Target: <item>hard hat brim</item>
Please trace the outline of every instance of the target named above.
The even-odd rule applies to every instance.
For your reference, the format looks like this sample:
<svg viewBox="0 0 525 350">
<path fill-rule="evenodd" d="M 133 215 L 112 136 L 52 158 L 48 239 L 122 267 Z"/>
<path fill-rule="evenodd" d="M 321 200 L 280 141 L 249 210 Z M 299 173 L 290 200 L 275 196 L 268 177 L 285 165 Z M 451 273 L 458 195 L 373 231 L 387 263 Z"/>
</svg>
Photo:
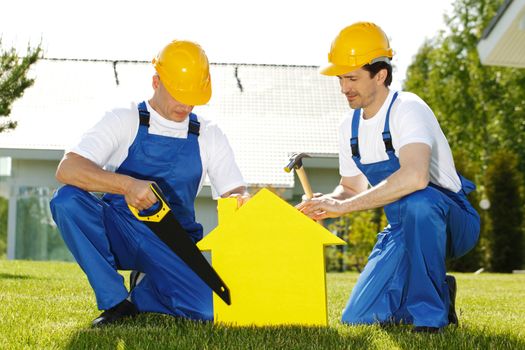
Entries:
<svg viewBox="0 0 525 350">
<path fill-rule="evenodd" d="M 189 106 L 204 105 L 210 101 L 212 91 L 211 88 L 211 84 L 202 91 L 194 92 L 181 91 L 177 90 L 171 90 L 168 86 L 166 88 L 171 96 L 177 101 Z"/>
<path fill-rule="evenodd" d="M 360 66 L 346 66 L 330 64 L 325 66 L 324 66 L 319 69 L 319 73 L 324 75 L 331 76 L 337 76 L 346 74 L 361 68 Z"/>
</svg>

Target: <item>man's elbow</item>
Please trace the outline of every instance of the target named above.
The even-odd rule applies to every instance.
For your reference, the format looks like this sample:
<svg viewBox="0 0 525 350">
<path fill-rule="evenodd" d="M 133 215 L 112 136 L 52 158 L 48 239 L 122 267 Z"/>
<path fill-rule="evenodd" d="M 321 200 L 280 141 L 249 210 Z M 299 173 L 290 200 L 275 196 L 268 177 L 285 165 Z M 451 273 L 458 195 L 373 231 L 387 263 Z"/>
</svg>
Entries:
<svg viewBox="0 0 525 350">
<path fill-rule="evenodd" d="M 415 192 L 424 189 L 428 186 L 430 180 L 430 176 L 428 171 L 421 171 L 410 169 L 406 169 L 401 176 L 402 182 L 403 192 L 407 193 L 407 194 Z"/>
<path fill-rule="evenodd" d="M 55 178 L 58 182 L 62 183 L 66 183 L 66 177 L 63 170 L 61 166 L 59 165 L 55 173 Z"/>
<path fill-rule="evenodd" d="M 64 157 L 59 164 L 55 173 L 55 177 L 57 181 L 61 183 L 66 184 L 68 183 L 69 175 L 68 177 L 69 173 L 68 169 L 70 169 L 69 163 L 69 159 L 66 157 Z"/>
<path fill-rule="evenodd" d="M 424 172 L 420 173 L 414 172 L 414 175 L 412 181 L 411 181 L 414 191 L 416 191 L 425 189 L 428 185 L 430 180 L 430 177 L 428 172 Z"/>
</svg>

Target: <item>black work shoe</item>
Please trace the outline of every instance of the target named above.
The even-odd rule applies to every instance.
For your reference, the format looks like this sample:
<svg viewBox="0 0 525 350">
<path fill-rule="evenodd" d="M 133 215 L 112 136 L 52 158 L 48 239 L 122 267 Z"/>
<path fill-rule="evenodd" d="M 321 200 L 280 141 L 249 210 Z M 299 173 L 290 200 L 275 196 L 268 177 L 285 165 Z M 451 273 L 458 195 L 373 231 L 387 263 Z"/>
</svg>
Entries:
<svg viewBox="0 0 525 350">
<path fill-rule="evenodd" d="M 412 332 L 417 333 L 440 333 L 442 332 L 442 328 L 435 327 L 421 326 L 415 326 L 412 330 Z"/>
<path fill-rule="evenodd" d="M 128 317 L 132 317 L 138 314 L 138 310 L 135 305 L 126 299 L 115 306 L 105 311 L 97 318 L 92 322 L 92 326 L 95 327 L 103 326 L 109 324 L 114 323 L 124 318 Z"/>
<path fill-rule="evenodd" d="M 455 303 L 457 288 L 456 280 L 454 276 L 450 275 L 446 275 L 446 281 L 448 286 L 449 292 L 449 300 L 450 298 L 448 317 L 449 324 L 452 324 L 458 326 L 459 322 L 455 308 Z"/>
</svg>

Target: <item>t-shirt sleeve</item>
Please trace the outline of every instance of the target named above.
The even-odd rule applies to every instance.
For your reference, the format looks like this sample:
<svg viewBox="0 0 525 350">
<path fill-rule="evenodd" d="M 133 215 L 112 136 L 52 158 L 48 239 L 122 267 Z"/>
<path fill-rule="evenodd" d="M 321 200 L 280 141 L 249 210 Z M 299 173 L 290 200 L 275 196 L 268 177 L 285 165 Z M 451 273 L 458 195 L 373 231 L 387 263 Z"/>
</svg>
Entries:
<svg viewBox="0 0 525 350">
<path fill-rule="evenodd" d="M 346 117 L 342 122 L 339 127 L 338 139 L 339 143 L 339 171 L 341 176 L 345 177 L 349 177 L 356 176 L 361 174 L 361 172 L 357 166 L 352 158 L 351 150 L 350 146 L 351 132 L 351 117 Z"/>
<path fill-rule="evenodd" d="M 101 167 L 105 167 L 110 158 L 119 148 L 124 142 L 126 135 L 130 128 L 123 125 L 122 119 L 112 112 L 107 112 L 102 119 L 98 122 L 90 129 L 83 134 L 79 142 L 68 150 L 88 159 Z"/>
<path fill-rule="evenodd" d="M 429 145 L 431 148 L 434 143 L 433 124 L 437 123 L 436 119 L 429 107 L 420 103 L 407 103 L 396 115 L 394 122 L 395 127 L 396 127 L 399 140 L 399 148 L 412 143 L 423 143 Z"/>
<path fill-rule="evenodd" d="M 225 134 L 215 125 L 209 125 L 208 128 L 211 134 L 209 148 L 207 151 L 208 157 L 207 173 L 214 191 L 214 197 L 217 197 L 240 186 L 246 186 L 239 168 L 235 160 L 234 153 Z"/>
</svg>

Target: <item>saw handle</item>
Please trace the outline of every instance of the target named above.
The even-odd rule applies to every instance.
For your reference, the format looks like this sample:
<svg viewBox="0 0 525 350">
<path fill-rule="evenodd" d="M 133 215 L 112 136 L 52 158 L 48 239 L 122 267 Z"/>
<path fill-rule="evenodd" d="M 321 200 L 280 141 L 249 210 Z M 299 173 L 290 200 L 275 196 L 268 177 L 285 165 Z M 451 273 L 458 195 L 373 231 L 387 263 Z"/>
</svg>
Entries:
<svg viewBox="0 0 525 350">
<path fill-rule="evenodd" d="M 137 219 L 141 221 L 160 222 L 164 217 L 170 210 L 170 208 L 164 195 L 156 183 L 151 183 L 150 186 L 151 189 L 159 201 L 151 207 L 155 209 L 149 209 L 142 211 L 140 211 L 129 204 L 128 206 L 130 210 Z"/>
</svg>

